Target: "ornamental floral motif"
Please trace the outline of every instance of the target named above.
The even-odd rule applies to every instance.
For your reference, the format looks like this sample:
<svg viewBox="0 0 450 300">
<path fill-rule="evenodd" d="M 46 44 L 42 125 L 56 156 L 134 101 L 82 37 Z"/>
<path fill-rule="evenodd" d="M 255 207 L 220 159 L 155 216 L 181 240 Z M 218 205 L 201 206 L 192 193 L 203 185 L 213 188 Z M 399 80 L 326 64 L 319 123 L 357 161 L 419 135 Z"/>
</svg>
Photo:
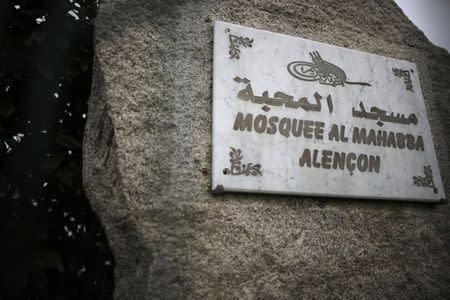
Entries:
<svg viewBox="0 0 450 300">
<path fill-rule="evenodd" d="M 241 46 L 250 48 L 252 47 L 253 39 L 250 39 L 246 37 L 245 38 L 241 36 L 231 35 L 230 33 L 229 38 L 230 46 L 229 44 L 230 52 L 229 50 L 230 58 L 231 59 L 239 59 L 241 50 L 239 48 L 240 44 Z"/>
<path fill-rule="evenodd" d="M 425 176 L 424 177 L 420 176 L 413 176 L 413 185 L 427 187 L 429 187 L 433 189 L 434 193 L 438 193 L 438 189 L 435 186 L 433 179 L 432 170 L 430 165 L 426 166 L 424 166 L 423 172 Z"/>
<path fill-rule="evenodd" d="M 411 72 L 413 72 L 413 70 L 411 70 L 411 71 L 394 68 L 393 67 L 393 72 L 396 77 L 404 77 L 404 82 L 406 86 L 406 90 L 408 90 L 414 92 L 412 83 L 411 78 Z"/>
<path fill-rule="evenodd" d="M 254 164 L 252 163 L 244 164 L 243 165 L 241 161 L 243 157 L 240 149 L 236 149 L 232 147 L 230 147 L 231 151 L 229 154 L 231 159 L 230 158 L 231 167 L 230 169 L 226 168 L 223 171 L 225 175 L 241 175 L 250 176 L 248 175 L 257 176 L 262 176 L 261 168 L 261 164 Z"/>
</svg>

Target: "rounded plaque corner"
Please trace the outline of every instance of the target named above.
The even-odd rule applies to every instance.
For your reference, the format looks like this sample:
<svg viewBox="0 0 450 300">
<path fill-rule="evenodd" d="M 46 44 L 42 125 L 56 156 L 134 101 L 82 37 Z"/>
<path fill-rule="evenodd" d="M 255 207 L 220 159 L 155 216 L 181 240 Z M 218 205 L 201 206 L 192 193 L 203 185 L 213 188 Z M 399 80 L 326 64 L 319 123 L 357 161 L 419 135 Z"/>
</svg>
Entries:
<svg viewBox="0 0 450 300">
<path fill-rule="evenodd" d="M 213 189 L 212 190 L 212 194 L 215 195 L 219 195 L 225 192 L 224 191 L 223 185 L 215 185 L 217 186 Z"/>
</svg>

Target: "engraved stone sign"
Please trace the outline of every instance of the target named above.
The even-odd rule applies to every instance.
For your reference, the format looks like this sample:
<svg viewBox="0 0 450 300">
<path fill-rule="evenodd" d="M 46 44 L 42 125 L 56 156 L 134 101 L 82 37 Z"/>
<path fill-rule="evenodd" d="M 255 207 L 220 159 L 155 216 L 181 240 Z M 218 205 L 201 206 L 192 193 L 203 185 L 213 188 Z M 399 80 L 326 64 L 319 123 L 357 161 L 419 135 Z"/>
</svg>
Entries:
<svg viewBox="0 0 450 300">
<path fill-rule="evenodd" d="M 445 198 L 444 192 L 416 67 L 413 63 L 334 46 L 308 40 L 217 21 L 214 27 L 213 103 L 213 172 L 212 189 L 216 192 L 228 191 L 295 194 L 302 195 L 389 199 L 435 202 Z"/>
</svg>

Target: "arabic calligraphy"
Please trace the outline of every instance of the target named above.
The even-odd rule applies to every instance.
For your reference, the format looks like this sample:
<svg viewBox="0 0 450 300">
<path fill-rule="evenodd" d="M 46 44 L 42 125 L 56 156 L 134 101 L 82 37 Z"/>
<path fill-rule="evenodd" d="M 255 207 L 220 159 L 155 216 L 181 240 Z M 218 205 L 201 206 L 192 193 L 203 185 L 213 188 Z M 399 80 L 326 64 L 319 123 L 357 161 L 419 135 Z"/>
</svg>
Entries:
<svg viewBox="0 0 450 300">
<path fill-rule="evenodd" d="M 254 176 L 258 176 L 258 175 L 262 176 L 261 168 L 261 164 L 254 164 L 250 163 L 246 164 L 242 164 L 241 161 L 243 157 L 240 149 L 236 149 L 232 147 L 229 148 L 231 149 L 230 156 L 231 160 L 230 158 L 231 165 L 230 169 L 226 168 L 222 170 L 225 175 L 243 175 L 247 176 L 251 175 Z"/>
<path fill-rule="evenodd" d="M 434 183 L 431 166 L 429 165 L 423 167 L 423 172 L 425 176 L 424 177 L 420 176 L 413 176 L 413 185 L 419 186 L 428 187 L 432 188 L 434 193 L 438 193 L 438 189 L 436 187 Z"/>
<path fill-rule="evenodd" d="M 261 96 L 254 95 L 252 87 L 249 80 L 246 78 L 235 77 L 234 80 L 235 82 L 242 83 L 246 84 L 246 88 L 238 92 L 238 98 L 244 101 L 250 101 L 256 104 L 265 104 L 262 109 L 267 112 L 271 108 L 267 106 L 283 106 L 283 105 L 287 108 L 298 109 L 300 107 L 306 111 L 321 111 L 322 106 L 320 102 L 323 98 L 319 93 L 315 92 L 314 96 L 316 103 L 309 103 L 307 97 L 301 97 L 298 101 L 294 101 L 294 97 L 283 92 L 279 91 L 275 92 L 273 97 L 269 97 L 268 91 L 264 91 Z M 328 95 L 327 99 L 327 103 L 330 113 L 333 112 L 333 106 L 332 102 L 331 95 Z"/>
<path fill-rule="evenodd" d="M 396 68 L 393 68 L 392 70 L 395 76 L 398 77 L 404 77 L 404 82 L 407 90 L 414 92 L 412 83 L 410 71 L 413 72 L 413 70 L 407 71 L 409 70 L 404 70 Z"/>
<path fill-rule="evenodd" d="M 289 63 L 287 67 L 289 73 L 294 77 L 301 80 L 308 81 L 319 81 L 320 84 L 329 85 L 335 87 L 339 85 L 349 84 L 354 85 L 371 86 L 371 84 L 364 82 L 355 82 L 347 81 L 347 77 L 345 72 L 340 68 L 333 64 L 323 60 L 318 51 L 313 52 L 309 52 L 313 62 L 296 61 Z"/>
<path fill-rule="evenodd" d="M 415 114 L 411 113 L 408 118 L 405 118 L 404 114 L 397 113 L 394 117 L 394 113 L 389 114 L 391 115 L 386 115 L 386 111 L 382 110 L 375 106 L 370 108 L 370 112 L 367 112 L 362 102 L 360 102 L 359 107 L 360 107 L 360 111 L 355 110 L 355 108 L 352 109 L 352 113 L 353 117 L 366 119 L 379 120 L 376 125 L 382 126 L 385 124 L 382 122 L 387 122 L 407 125 L 412 124 L 417 125 L 418 120 Z"/>
<path fill-rule="evenodd" d="M 230 41 L 229 49 L 230 59 L 240 59 L 240 55 L 241 51 L 239 48 L 240 44 L 241 46 L 250 48 L 252 47 L 253 39 L 251 39 L 247 37 L 238 36 L 230 34 L 229 37 L 229 43 Z"/>
</svg>

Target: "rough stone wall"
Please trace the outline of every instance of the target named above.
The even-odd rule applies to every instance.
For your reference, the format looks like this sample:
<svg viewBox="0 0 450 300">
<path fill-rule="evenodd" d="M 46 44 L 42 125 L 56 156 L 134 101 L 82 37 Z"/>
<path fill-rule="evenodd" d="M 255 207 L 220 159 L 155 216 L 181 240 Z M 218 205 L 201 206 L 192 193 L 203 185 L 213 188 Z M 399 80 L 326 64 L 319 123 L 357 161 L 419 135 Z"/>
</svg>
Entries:
<svg viewBox="0 0 450 300">
<path fill-rule="evenodd" d="M 100 7 L 96 23 L 95 46 L 96 56 L 84 149 L 84 184 L 89 198 L 103 223 L 116 259 L 116 299 L 163 299 L 292 298 L 450 298 L 450 206 L 386 201 L 311 198 L 273 195 L 229 194 L 215 196 L 211 195 L 211 123 L 213 20 L 221 20 L 414 62 L 417 66 L 446 193 L 450 195 L 450 103 L 450 55 L 444 50 L 433 46 L 392 1 L 234 0 L 227 1 L 105 0 Z"/>
</svg>

